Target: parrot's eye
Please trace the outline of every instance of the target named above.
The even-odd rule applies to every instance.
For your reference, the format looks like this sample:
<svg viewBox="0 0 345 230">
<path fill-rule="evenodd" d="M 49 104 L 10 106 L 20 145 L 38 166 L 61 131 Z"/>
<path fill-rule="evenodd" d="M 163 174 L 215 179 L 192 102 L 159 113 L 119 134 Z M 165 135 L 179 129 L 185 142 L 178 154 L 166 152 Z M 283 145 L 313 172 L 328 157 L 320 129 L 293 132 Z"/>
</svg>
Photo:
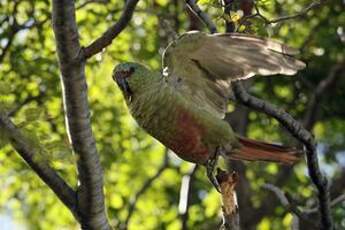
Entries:
<svg viewBox="0 0 345 230">
<path fill-rule="evenodd" d="M 135 71 L 134 67 L 131 67 L 127 70 L 121 70 L 116 72 L 116 74 L 118 77 L 127 78 L 131 76 L 134 72 Z"/>
</svg>

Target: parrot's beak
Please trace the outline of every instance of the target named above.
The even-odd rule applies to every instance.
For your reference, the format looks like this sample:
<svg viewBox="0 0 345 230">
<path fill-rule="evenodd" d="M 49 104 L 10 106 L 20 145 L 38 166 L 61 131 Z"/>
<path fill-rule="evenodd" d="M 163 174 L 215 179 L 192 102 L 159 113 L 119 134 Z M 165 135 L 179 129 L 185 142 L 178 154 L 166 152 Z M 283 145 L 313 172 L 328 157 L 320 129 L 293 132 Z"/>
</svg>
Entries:
<svg viewBox="0 0 345 230">
<path fill-rule="evenodd" d="M 113 77 L 117 84 L 120 88 L 127 99 L 130 99 L 133 93 L 132 92 L 126 79 L 128 77 L 127 74 L 126 72 L 126 74 L 123 72 L 116 72 Z"/>
</svg>

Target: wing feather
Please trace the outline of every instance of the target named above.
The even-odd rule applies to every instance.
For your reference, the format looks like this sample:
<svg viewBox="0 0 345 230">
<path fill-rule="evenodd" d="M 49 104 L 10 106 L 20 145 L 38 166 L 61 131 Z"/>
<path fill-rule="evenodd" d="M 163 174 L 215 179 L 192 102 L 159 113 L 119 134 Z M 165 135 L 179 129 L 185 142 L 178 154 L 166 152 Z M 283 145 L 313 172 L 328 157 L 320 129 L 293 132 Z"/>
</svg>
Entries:
<svg viewBox="0 0 345 230">
<path fill-rule="evenodd" d="M 168 46 L 163 55 L 163 68 L 168 69 L 167 81 L 178 90 L 183 91 L 184 95 L 188 95 L 195 103 L 222 117 L 224 117 L 227 100 L 230 93 L 230 87 L 231 81 L 249 78 L 255 75 L 272 75 L 276 74 L 293 75 L 299 70 L 304 68 L 305 64 L 292 56 L 299 54 L 298 50 L 287 46 L 281 43 L 268 39 L 263 39 L 252 35 L 233 33 L 208 34 L 196 31 L 191 31 L 182 35 Z"/>
</svg>

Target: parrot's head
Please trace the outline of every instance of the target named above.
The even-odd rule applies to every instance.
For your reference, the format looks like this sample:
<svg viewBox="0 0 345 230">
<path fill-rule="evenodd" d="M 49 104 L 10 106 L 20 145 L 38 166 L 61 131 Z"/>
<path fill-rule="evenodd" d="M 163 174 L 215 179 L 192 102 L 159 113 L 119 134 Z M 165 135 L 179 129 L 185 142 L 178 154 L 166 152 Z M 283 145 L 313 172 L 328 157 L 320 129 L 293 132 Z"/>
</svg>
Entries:
<svg viewBox="0 0 345 230">
<path fill-rule="evenodd" d="M 112 75 L 113 79 L 117 84 L 121 90 L 126 100 L 130 101 L 134 94 L 140 93 L 144 89 L 146 85 L 150 84 L 152 74 L 149 69 L 139 63 L 128 62 L 122 63 L 117 65 L 114 70 Z"/>
</svg>

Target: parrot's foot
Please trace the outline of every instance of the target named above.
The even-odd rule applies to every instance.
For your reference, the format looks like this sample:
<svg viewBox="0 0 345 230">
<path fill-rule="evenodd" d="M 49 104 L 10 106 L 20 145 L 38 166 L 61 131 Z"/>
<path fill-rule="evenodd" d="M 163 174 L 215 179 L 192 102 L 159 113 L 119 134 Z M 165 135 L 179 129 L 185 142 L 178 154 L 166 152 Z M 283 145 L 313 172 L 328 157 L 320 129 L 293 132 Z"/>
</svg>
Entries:
<svg viewBox="0 0 345 230">
<path fill-rule="evenodd" d="M 221 153 L 221 149 L 218 147 L 217 146 L 214 156 L 209 159 L 206 163 L 206 167 L 207 175 L 210 181 L 219 193 L 221 193 L 220 186 L 216 177 L 214 173 L 216 167 L 218 162 L 218 158 Z"/>
</svg>

